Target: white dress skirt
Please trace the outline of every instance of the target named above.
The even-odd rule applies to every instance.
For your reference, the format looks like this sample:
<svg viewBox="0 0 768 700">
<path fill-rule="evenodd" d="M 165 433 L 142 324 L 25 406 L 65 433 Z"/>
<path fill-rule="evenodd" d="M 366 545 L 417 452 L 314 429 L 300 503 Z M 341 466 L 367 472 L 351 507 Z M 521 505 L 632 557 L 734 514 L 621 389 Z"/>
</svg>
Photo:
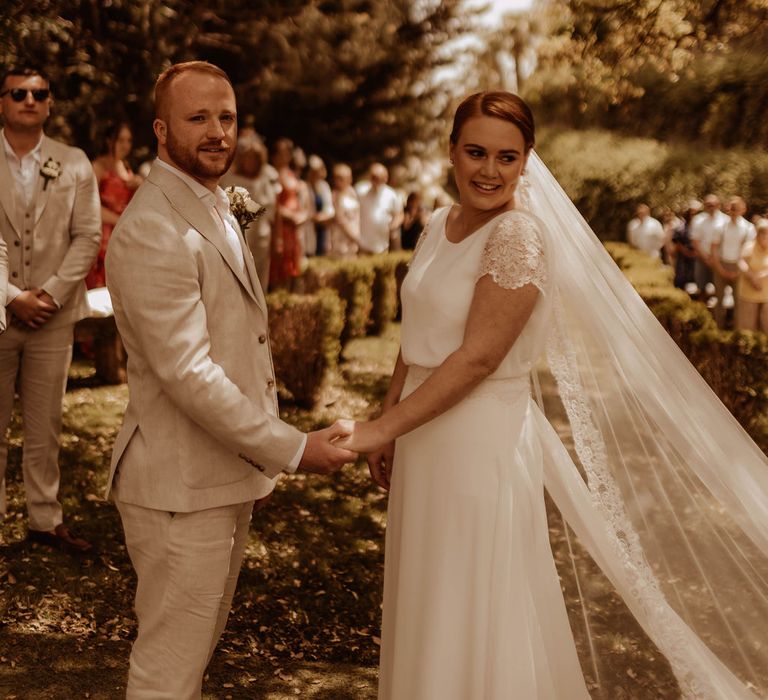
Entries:
<svg viewBox="0 0 768 700">
<path fill-rule="evenodd" d="M 414 391 L 445 358 L 460 346 L 476 280 L 487 273 L 507 289 L 535 283 L 542 292 L 528 324 L 499 369 L 452 409 L 397 440 L 388 511 L 379 698 L 383 700 L 577 700 L 588 697 L 548 538 L 538 424 L 530 393 L 529 374 L 542 350 L 550 315 L 546 256 L 532 216 L 512 211 L 493 220 L 457 245 L 444 237 L 448 208 L 436 212 L 422 237 L 403 288 L 402 354 L 409 369 L 402 397 Z"/>
</svg>

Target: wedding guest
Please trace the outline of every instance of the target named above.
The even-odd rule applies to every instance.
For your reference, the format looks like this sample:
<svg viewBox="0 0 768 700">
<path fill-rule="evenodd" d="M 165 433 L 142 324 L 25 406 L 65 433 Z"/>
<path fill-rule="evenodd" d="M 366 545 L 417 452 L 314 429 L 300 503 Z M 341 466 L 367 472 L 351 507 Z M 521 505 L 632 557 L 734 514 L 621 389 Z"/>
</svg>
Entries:
<svg viewBox="0 0 768 700">
<path fill-rule="evenodd" d="M 319 255 L 326 255 L 328 247 L 328 226 L 334 215 L 333 199 L 331 188 L 327 180 L 327 170 L 324 162 L 319 156 L 312 154 L 308 160 L 307 179 L 311 200 L 310 210 L 312 214 L 311 223 L 314 228 L 314 237 L 315 245 L 310 254 Z"/>
<path fill-rule="evenodd" d="M 104 262 L 108 243 L 114 226 L 136 190 L 143 181 L 142 177 L 133 173 L 127 160 L 132 150 L 132 130 L 126 122 L 117 122 L 107 127 L 99 154 L 93 162 L 93 169 L 98 182 L 101 205 L 102 235 L 101 244 L 97 259 L 85 279 L 87 289 L 106 287 Z"/>
<path fill-rule="evenodd" d="M 646 253 L 653 258 L 658 258 L 665 239 L 664 232 L 661 222 L 651 216 L 651 211 L 647 204 L 641 203 L 636 207 L 636 216 L 627 224 L 627 241 L 634 247 Z"/>
<path fill-rule="evenodd" d="M 403 250 L 413 250 L 424 227 L 428 216 L 425 210 L 421 193 L 413 191 L 408 194 L 404 210 L 403 221 L 401 235 L 401 246 Z"/>
<path fill-rule="evenodd" d="M 690 237 L 690 223 L 692 219 L 701 209 L 701 202 L 691 199 L 685 212 L 673 234 L 672 243 L 674 250 L 675 271 L 674 284 L 677 288 L 685 289 L 694 282 L 694 264 L 696 256 Z"/>
<path fill-rule="evenodd" d="M 711 250 L 711 260 L 714 273 L 715 295 L 717 299 L 717 304 L 714 309 L 714 315 L 719 327 L 723 328 L 725 324 L 726 310 L 723 303 L 726 287 L 730 285 L 734 298 L 734 307 L 737 302 L 737 286 L 735 282 L 740 275 L 739 262 L 743 246 L 748 241 L 755 240 L 755 227 L 744 218 L 747 208 L 743 198 L 736 196 L 729 200 L 726 210 L 729 217 L 724 226 L 716 231 L 712 239 Z"/>
<path fill-rule="evenodd" d="M 361 229 L 360 252 L 375 254 L 385 252 L 392 248 L 397 248 L 399 244 L 399 231 L 403 218 L 403 210 L 400 199 L 395 191 L 387 183 L 389 175 L 386 167 L 380 163 L 373 163 L 369 171 L 369 182 L 357 188 L 361 210 Z"/>
<path fill-rule="evenodd" d="M 269 284 L 270 288 L 290 288 L 295 278 L 299 276 L 303 252 L 298 229 L 308 218 L 308 212 L 302 208 L 300 200 L 301 181 L 291 167 L 294 150 L 293 142 L 286 138 L 281 138 L 273 145 L 272 164 L 276 169 L 281 190 L 277 198 L 277 208 L 278 216 L 273 229 Z"/>
<path fill-rule="evenodd" d="M 7 432 L 11 418 L 15 389 L 20 397 L 24 440 L 22 466 L 29 518 L 28 540 L 79 554 L 93 552 L 93 546 L 64 523 L 62 507 L 58 499 L 60 473 L 58 461 L 62 403 L 72 351 L 74 323 L 89 314 L 84 279 L 98 252 L 101 238 L 98 189 L 92 166 L 83 152 L 47 137 L 43 131 L 52 106 L 50 83 L 44 71 L 31 67 L 9 69 L 0 82 L 0 113 L 4 122 L 0 151 L 0 233 L 8 249 L 9 279 L 6 302 L 11 322 L 0 338 L 0 518 L 6 515 L 5 478 L 8 449 Z"/>
<path fill-rule="evenodd" d="M 736 305 L 736 327 L 740 330 L 759 330 L 763 332 L 768 332 L 768 219 L 761 218 L 756 223 L 756 239 L 745 242 L 739 262 L 739 268 L 742 273 L 738 280 L 738 295 Z"/>
<path fill-rule="evenodd" d="M 674 267 L 675 261 L 675 248 L 672 242 L 675 232 L 683 222 L 682 218 L 675 213 L 672 209 L 667 207 L 662 210 L 660 218 L 664 235 L 663 242 L 660 253 L 662 262 Z"/>
<path fill-rule="evenodd" d="M 720 200 L 715 194 L 707 194 L 703 200 L 703 210 L 692 218 L 689 229 L 691 241 L 696 255 L 694 266 L 694 274 L 700 300 L 706 300 L 708 295 L 707 286 L 713 282 L 713 273 L 711 267 L 711 243 L 717 232 L 726 222 L 728 218 L 720 209 Z"/>
<path fill-rule="evenodd" d="M 299 272 L 304 269 L 308 256 L 314 256 L 316 249 L 316 232 L 313 220 L 314 210 L 314 196 L 307 180 L 308 166 L 308 160 L 304 150 L 296 145 L 293 150 L 290 166 L 298 181 L 298 198 L 300 210 L 303 214 L 301 223 L 297 226 L 297 235 L 301 248 L 301 255 L 299 261 Z"/>
<path fill-rule="evenodd" d="M 360 205 L 357 194 L 352 184 L 353 179 L 350 167 L 344 163 L 335 165 L 333 172 L 333 200 L 334 216 L 329 227 L 330 237 L 329 256 L 338 259 L 355 257 L 358 253 L 360 238 Z"/>
<path fill-rule="evenodd" d="M 235 159 L 232 167 L 222 179 L 222 187 L 237 186 L 245 188 L 254 200 L 266 208 L 265 213 L 247 227 L 244 233 L 246 241 L 252 254 L 262 288 L 266 292 L 269 282 L 271 237 L 273 229 L 276 225 L 277 209 L 277 199 L 281 190 L 277 170 L 268 162 L 266 147 L 254 130 L 243 129 L 238 139 Z"/>
</svg>

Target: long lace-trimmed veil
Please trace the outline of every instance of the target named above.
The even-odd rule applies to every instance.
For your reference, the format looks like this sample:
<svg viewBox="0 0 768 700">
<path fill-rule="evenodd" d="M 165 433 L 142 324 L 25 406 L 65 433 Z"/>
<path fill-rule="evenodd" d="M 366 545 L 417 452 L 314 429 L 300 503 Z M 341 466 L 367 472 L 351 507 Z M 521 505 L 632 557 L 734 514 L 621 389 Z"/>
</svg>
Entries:
<svg viewBox="0 0 768 700">
<path fill-rule="evenodd" d="M 520 203 L 542 222 L 546 247 L 553 262 L 555 322 L 548 342 L 547 361 L 571 428 L 574 446 L 570 454 L 542 412 L 537 412 L 544 453 L 545 486 L 564 517 L 645 630 L 670 663 L 684 697 L 712 700 L 768 697 L 768 460 L 719 400 L 643 303 L 537 154 L 532 151 L 526 170 L 527 187 Z"/>
</svg>

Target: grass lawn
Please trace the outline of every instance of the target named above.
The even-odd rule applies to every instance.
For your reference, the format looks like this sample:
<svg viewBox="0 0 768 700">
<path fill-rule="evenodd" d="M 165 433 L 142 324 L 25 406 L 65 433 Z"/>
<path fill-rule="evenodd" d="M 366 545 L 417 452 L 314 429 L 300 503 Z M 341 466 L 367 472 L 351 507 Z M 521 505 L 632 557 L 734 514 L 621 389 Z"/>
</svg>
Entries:
<svg viewBox="0 0 768 700">
<path fill-rule="evenodd" d="M 281 481 L 268 507 L 256 514 L 230 621 L 208 673 L 204 687 L 205 698 L 365 700 L 375 698 L 386 504 L 386 495 L 371 482 L 362 463 L 331 478 L 300 474 Z M 0 548 L 0 698 L 36 699 L 121 698 L 124 694 L 128 654 L 136 626 L 131 605 L 135 582 L 115 508 L 101 499 L 108 470 L 110 451 L 127 399 L 127 387 L 97 386 L 87 365 L 75 363 L 65 403 L 61 493 L 68 521 L 97 545 L 101 554 L 91 562 L 25 543 L 26 519 L 20 471 L 21 441 L 17 419 L 12 428 L 8 475 L 9 516 L 2 527 L 3 544 Z M 597 697 L 642 699 L 677 698 L 679 694 L 666 662 L 637 628 L 629 614 L 576 542 L 572 560 L 558 513 L 550 507 L 550 535 L 579 650 L 587 648 L 573 571 L 574 560 L 591 581 L 591 610 L 603 688 L 598 690 L 589 660 L 584 671 Z M 302 429 L 326 425 L 338 417 L 366 418 L 384 392 L 397 351 L 398 327 L 381 337 L 351 341 L 346 347 L 342 367 L 314 412 L 286 407 L 282 416 Z"/>
</svg>

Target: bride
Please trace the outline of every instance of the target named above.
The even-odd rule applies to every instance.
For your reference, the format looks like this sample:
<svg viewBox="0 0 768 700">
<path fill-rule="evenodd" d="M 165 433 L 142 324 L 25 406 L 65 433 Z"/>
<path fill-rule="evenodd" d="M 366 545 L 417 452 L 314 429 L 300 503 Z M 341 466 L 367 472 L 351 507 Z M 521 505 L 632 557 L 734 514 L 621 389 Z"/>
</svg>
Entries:
<svg viewBox="0 0 768 700">
<path fill-rule="evenodd" d="M 668 660 L 684 698 L 757 698 L 768 689 L 768 463 L 647 310 L 534 152 L 534 119 L 527 105 L 513 93 L 489 92 L 468 96 L 456 111 L 449 148 L 461 205 L 437 210 L 424 230 L 403 286 L 402 346 L 379 419 L 355 424 L 343 447 L 367 454 L 373 480 L 390 491 L 387 532 L 379 700 L 528 700 L 589 698 L 548 537 L 545 489 L 639 623 Z M 538 380 L 544 356 L 574 438 L 569 452 L 546 417 Z M 605 697 L 595 659 L 582 660 L 592 665 L 597 697 Z M 586 635 L 593 649 L 589 607 L 583 600 Z"/>
</svg>

